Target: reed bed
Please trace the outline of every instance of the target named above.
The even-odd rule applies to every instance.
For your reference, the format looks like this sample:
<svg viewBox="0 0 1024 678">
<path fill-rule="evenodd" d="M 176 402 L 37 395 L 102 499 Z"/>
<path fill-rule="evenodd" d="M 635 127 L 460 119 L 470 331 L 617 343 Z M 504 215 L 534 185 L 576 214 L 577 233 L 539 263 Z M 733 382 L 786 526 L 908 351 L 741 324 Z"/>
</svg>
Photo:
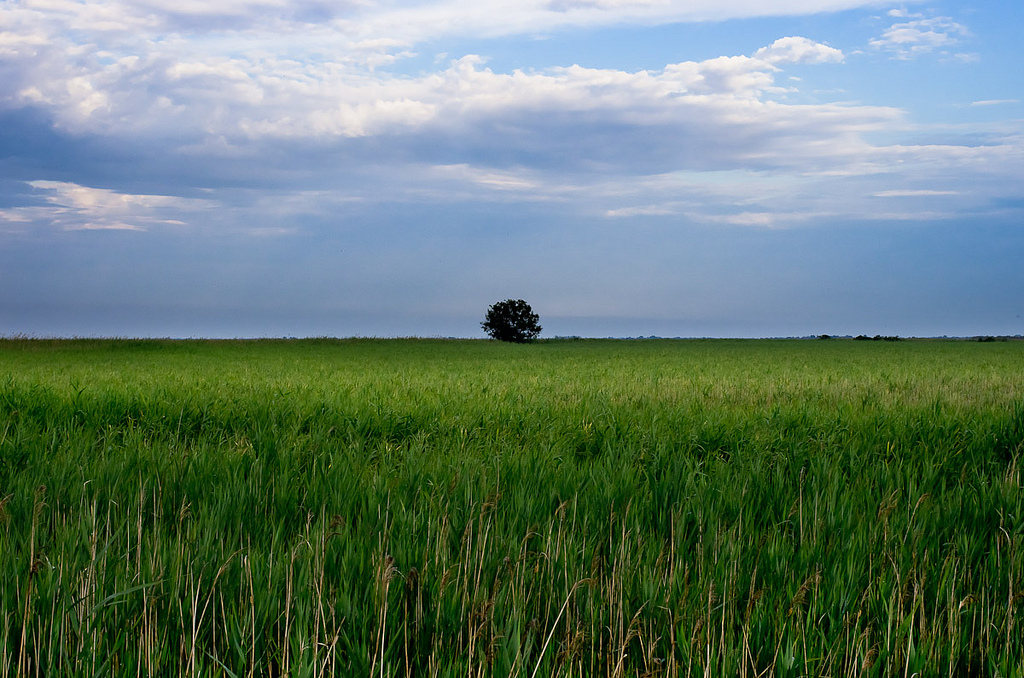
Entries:
<svg viewBox="0 0 1024 678">
<path fill-rule="evenodd" d="M 547 341 L 525 346 L 450 340 L 155 341 L 7 339 L 0 349 L 0 676 L 960 676 L 1024 676 L 1024 504 L 1020 466 L 1024 437 L 1024 343 L 795 341 Z"/>
</svg>

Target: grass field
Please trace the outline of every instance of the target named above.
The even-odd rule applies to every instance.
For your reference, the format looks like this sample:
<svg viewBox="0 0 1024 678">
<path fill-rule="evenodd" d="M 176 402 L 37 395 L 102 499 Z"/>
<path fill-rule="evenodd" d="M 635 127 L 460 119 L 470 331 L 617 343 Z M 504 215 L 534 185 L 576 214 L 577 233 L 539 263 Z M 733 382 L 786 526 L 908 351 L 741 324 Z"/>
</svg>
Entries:
<svg viewBox="0 0 1024 678">
<path fill-rule="evenodd" d="M 6 339 L 0 350 L 0 676 L 697 676 L 1024 675 L 1024 499 L 1020 469 L 1024 444 L 1024 342 L 684 341 L 553 341 L 522 345 L 450 340 L 134 341 Z"/>
</svg>

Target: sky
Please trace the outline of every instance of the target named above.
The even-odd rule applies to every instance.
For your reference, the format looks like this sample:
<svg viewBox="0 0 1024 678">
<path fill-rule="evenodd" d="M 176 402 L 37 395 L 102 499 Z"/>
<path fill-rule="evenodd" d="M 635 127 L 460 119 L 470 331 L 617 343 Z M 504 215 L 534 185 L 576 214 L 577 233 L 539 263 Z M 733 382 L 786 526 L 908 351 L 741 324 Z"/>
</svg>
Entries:
<svg viewBox="0 0 1024 678">
<path fill-rule="evenodd" d="M 524 298 L 540 316 L 544 336 L 766 337 L 829 334 L 923 336 L 1024 335 L 1024 81 L 1021 0 L 972 0 L 900 3 L 848 0 L 0 0 L 0 336 L 262 337 L 355 336 L 484 337 L 480 324 L 489 305 L 506 298 Z"/>
</svg>

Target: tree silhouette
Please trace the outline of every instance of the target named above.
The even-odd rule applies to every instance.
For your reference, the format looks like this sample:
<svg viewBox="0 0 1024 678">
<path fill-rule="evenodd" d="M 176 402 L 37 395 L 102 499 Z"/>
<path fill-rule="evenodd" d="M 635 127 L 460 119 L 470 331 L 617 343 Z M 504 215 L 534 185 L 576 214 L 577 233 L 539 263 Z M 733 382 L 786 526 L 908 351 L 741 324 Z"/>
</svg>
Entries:
<svg viewBox="0 0 1024 678">
<path fill-rule="evenodd" d="M 539 325 L 539 317 L 525 301 L 520 299 L 514 300 L 508 299 L 491 305 L 481 326 L 490 337 L 498 340 L 519 343 L 526 343 L 536 338 L 543 328 Z"/>
</svg>

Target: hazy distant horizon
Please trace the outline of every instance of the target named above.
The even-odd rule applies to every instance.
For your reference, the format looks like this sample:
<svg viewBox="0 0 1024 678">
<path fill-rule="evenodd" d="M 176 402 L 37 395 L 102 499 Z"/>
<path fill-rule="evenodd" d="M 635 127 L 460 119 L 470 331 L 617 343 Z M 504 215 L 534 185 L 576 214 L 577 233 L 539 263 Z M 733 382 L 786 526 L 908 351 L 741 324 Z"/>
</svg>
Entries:
<svg viewBox="0 0 1024 678">
<path fill-rule="evenodd" d="M 155 319 L 141 313 L 129 320 L 116 320 L 94 312 L 92 319 L 69 317 L 62 321 L 55 319 L 35 324 L 32 331 L 12 332 L 0 326 L 0 337 L 24 336 L 31 338 L 118 338 L 173 339 L 378 338 L 417 338 L 486 339 L 486 335 L 478 326 L 481 319 L 455 318 L 441 324 L 434 318 L 425 318 L 418 328 L 409 322 L 397 323 L 388 317 L 365 314 L 348 318 L 324 318 L 318 323 L 299 323 L 286 318 L 254 320 L 215 318 L 211 317 L 192 323 L 171 318 Z M 541 316 L 542 332 L 540 338 L 634 339 L 652 337 L 670 339 L 709 339 L 808 338 L 827 334 L 833 337 L 866 335 L 897 336 L 904 338 L 969 338 L 983 336 L 1019 336 L 1024 332 L 1013 327 L 975 330 L 964 325 L 957 329 L 901 327 L 897 324 L 838 330 L 833 327 L 788 329 L 782 326 L 765 326 L 761 332 L 751 332 L 725 326 L 697 326 L 684 322 L 665 319 L 588 319 Z"/>
</svg>

